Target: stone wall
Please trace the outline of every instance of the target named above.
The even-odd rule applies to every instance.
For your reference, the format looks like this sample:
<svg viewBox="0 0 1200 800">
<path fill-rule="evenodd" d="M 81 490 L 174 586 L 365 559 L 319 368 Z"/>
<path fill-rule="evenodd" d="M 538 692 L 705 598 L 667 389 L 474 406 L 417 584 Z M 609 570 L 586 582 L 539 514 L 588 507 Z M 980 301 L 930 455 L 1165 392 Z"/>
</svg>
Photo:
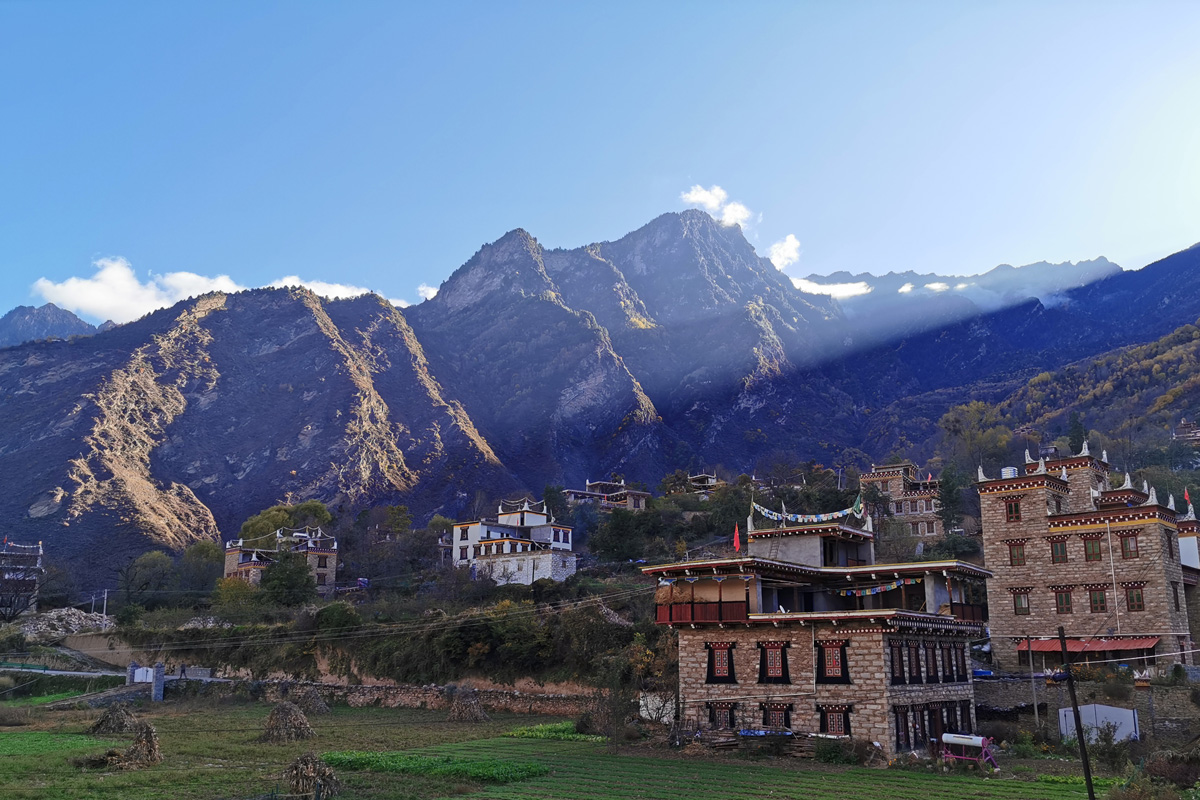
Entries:
<svg viewBox="0 0 1200 800">
<path fill-rule="evenodd" d="M 352 707 L 413 708 L 444 709 L 450 706 L 442 686 L 434 685 L 421 686 L 409 685 L 383 686 L 335 686 L 327 684 L 290 681 L 271 681 L 252 684 L 262 691 L 263 698 L 271 702 L 287 700 L 301 688 L 312 687 L 329 703 L 344 703 Z M 482 689 L 477 691 L 480 704 L 486 711 L 556 716 L 579 717 L 591 707 L 592 700 L 589 696 L 540 694 L 489 689 Z M 250 682 L 221 682 L 201 684 L 190 682 L 167 682 L 166 689 L 167 698 L 199 694 L 208 697 L 234 696 L 249 691 Z"/>
<path fill-rule="evenodd" d="M 1200 734 L 1200 707 L 1191 701 L 1192 686 L 1152 686 L 1148 688 L 1131 688 L 1132 695 L 1128 700 L 1112 699 L 1105 695 L 1103 682 L 1081 681 L 1076 684 L 1078 703 L 1084 705 L 1095 703 L 1137 710 L 1143 735 L 1178 737 Z M 1059 709 L 1070 708 L 1070 696 L 1065 682 L 1047 686 L 1043 678 L 1037 678 L 1034 686 L 1026 679 L 979 680 L 975 682 L 975 701 L 979 706 L 1006 709 L 1029 705 L 1017 711 L 1018 723 L 1023 729 L 1032 730 L 1034 726 L 1033 693 L 1035 689 L 1039 705 L 1045 704 L 1041 721 L 1050 725 L 1052 730 L 1058 730 Z M 985 726 L 987 721 L 981 721 L 979 726 Z"/>
</svg>

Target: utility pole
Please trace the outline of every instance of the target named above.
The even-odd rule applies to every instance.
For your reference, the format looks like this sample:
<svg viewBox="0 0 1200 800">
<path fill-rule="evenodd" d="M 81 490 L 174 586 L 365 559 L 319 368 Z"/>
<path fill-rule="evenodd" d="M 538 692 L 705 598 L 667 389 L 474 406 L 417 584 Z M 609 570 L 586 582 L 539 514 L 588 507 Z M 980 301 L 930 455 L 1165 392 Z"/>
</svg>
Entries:
<svg viewBox="0 0 1200 800">
<path fill-rule="evenodd" d="M 1033 707 L 1035 719 L 1035 729 L 1040 729 L 1040 724 L 1036 685 L 1036 681 L 1034 675 L 1034 666 L 1030 634 L 1027 632 L 1026 636 L 1027 644 L 1027 653 L 1029 660 L 1031 688 L 1033 699 Z"/>
<path fill-rule="evenodd" d="M 107 616 L 107 605 L 108 589 L 105 588 L 103 598 L 103 615 Z"/>
<path fill-rule="evenodd" d="M 94 591 L 91 597 L 91 613 L 95 613 L 95 607 L 96 597 Z"/>
<path fill-rule="evenodd" d="M 1059 636 L 1063 663 L 1067 673 L 1068 688 L 1072 706 L 1076 736 L 1083 765 L 1083 769 L 1089 800 L 1095 800 L 1095 795 L 1086 743 L 1086 733 L 1083 727 L 1076 694 L 1073 675 L 1070 666 L 1064 628 L 1059 626 Z"/>
</svg>

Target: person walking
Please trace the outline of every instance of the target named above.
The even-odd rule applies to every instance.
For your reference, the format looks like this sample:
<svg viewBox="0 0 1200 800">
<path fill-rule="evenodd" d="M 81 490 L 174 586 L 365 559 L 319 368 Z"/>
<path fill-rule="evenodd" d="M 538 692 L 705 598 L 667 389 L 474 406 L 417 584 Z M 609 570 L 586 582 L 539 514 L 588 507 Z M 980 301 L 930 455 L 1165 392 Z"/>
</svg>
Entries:
<svg viewBox="0 0 1200 800">
<path fill-rule="evenodd" d="M 187 668 L 186 664 L 181 664 L 180 671 L 180 680 L 187 679 Z"/>
</svg>

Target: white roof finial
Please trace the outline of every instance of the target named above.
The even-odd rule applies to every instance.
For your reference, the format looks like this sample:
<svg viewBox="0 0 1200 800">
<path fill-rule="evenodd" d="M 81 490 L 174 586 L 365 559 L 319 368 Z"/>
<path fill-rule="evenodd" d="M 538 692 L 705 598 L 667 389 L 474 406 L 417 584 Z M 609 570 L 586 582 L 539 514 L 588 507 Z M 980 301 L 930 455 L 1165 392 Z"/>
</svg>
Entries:
<svg viewBox="0 0 1200 800">
<path fill-rule="evenodd" d="M 1158 505 L 1158 499 L 1157 501 L 1156 491 L 1154 487 L 1150 487 L 1148 499 L 1144 505 L 1151 506 Z"/>
<path fill-rule="evenodd" d="M 1194 520 L 1196 519 L 1194 510 L 1193 506 L 1189 501 L 1186 515 L 1180 518 L 1182 520 Z"/>
<path fill-rule="evenodd" d="M 1024 455 L 1026 464 L 1030 464 L 1034 462 L 1031 456 L 1030 451 L 1026 447 Z"/>
<path fill-rule="evenodd" d="M 1089 447 L 1089 442 L 1085 439 L 1083 443 L 1082 449 L 1079 455 L 1082 456 L 1090 456 Z"/>
<path fill-rule="evenodd" d="M 1039 458 L 1038 462 L 1038 466 L 1036 470 L 1035 474 L 1045 474 L 1047 470 L 1045 460 L 1044 458 Z"/>
<path fill-rule="evenodd" d="M 1173 494 L 1169 494 L 1167 507 L 1169 510 L 1176 511 L 1175 501 Z"/>
<path fill-rule="evenodd" d="M 1068 481 L 1068 476 L 1067 471 L 1065 466 L 1061 469 L 1060 479 L 1064 481 Z"/>
<path fill-rule="evenodd" d="M 978 469 L 977 477 L 978 475 L 978 481 L 981 482 L 989 480 L 985 475 L 981 464 L 980 466 L 979 464 Z"/>
<path fill-rule="evenodd" d="M 1132 489 L 1132 482 L 1130 474 L 1127 471 L 1125 474 L 1125 480 L 1124 484 L 1119 488 L 1123 489 Z"/>
<path fill-rule="evenodd" d="M 1150 485 L 1149 487 L 1148 481 L 1144 480 L 1143 483 L 1142 493 L 1149 494 L 1150 490 Z"/>
<path fill-rule="evenodd" d="M 1107 450 L 1103 448 L 1101 457 L 1101 461 L 1107 464 L 1108 462 L 1108 457 Z"/>
</svg>

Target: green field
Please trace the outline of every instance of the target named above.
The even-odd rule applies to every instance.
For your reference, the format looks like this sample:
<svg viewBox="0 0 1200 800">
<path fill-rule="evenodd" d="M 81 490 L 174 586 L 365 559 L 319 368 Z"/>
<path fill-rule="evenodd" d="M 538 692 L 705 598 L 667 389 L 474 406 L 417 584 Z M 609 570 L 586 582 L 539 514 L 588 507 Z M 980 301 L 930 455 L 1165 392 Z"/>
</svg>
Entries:
<svg viewBox="0 0 1200 800">
<path fill-rule="evenodd" d="M 71 766 L 67 759 L 125 745 L 121 738 L 98 740 L 81 734 L 98 712 L 49 712 L 36 708 L 34 725 L 0 729 L 0 796 L 8 800 L 72 800 L 76 798 L 232 800 L 259 796 L 277 787 L 283 766 L 303 751 L 405 752 L 405 759 L 360 758 L 367 769 L 338 769 L 348 799 L 423 800 L 440 797 L 601 799 L 634 798 L 763 798 L 928 800 L 942 797 L 1014 800 L 1074 800 L 1087 796 L 1082 786 L 1040 783 L 1008 777 L 987 780 L 977 776 L 825 766 L 801 759 L 752 760 L 691 747 L 681 751 L 639 743 L 614 752 L 602 743 L 504 737 L 515 728 L 556 720 L 497 714 L 489 723 L 449 723 L 441 711 L 335 708 L 332 714 L 309 717 L 319 737 L 312 741 L 280 746 L 256 742 L 271 707 L 264 704 L 192 704 L 140 710 L 159 730 L 165 761 L 159 766 L 132 772 L 85 772 Z M 495 766 L 480 771 L 452 770 L 450 775 L 424 769 L 401 773 L 370 769 L 370 764 L 434 764 L 440 760 L 406 756 L 450 756 L 446 763 L 538 764 L 550 771 L 543 776 L 499 784 L 470 776 L 488 776 Z"/>
</svg>

